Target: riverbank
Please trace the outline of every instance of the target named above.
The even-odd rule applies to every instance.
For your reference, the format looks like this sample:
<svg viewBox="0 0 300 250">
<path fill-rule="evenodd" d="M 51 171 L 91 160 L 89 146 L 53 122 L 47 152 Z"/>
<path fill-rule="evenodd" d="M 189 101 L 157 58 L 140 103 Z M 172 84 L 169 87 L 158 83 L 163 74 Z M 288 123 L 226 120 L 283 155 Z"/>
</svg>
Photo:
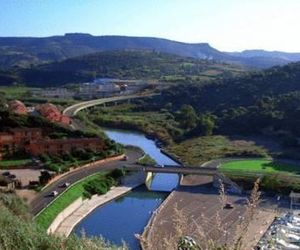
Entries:
<svg viewBox="0 0 300 250">
<path fill-rule="evenodd" d="M 111 189 L 110 191 L 103 195 L 94 195 L 91 199 L 83 201 L 79 207 L 68 216 L 65 218 L 62 217 L 62 221 L 61 221 L 56 229 L 50 232 L 55 234 L 69 236 L 74 228 L 78 223 L 95 209 L 98 207 L 103 205 L 129 192 L 133 189 L 143 184 L 145 179 L 145 175 L 143 172 L 139 172 L 139 173 L 128 176 L 125 177 L 122 186 L 118 186 Z M 68 210 L 72 209 L 72 204 L 65 209 L 62 213 L 68 213 Z M 55 223 L 58 224 L 57 220 Z"/>
</svg>

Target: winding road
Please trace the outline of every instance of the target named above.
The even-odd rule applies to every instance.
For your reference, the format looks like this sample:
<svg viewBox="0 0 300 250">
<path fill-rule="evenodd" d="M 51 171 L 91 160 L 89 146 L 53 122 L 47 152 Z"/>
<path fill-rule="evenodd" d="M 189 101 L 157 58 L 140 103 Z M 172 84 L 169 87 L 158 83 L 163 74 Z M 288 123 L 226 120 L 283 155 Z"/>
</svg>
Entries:
<svg viewBox="0 0 300 250">
<path fill-rule="evenodd" d="M 126 162 L 122 160 L 107 162 L 109 163 L 96 164 L 90 167 L 79 169 L 63 176 L 59 179 L 40 192 L 36 198 L 30 203 L 30 211 L 33 215 L 37 215 L 42 209 L 55 199 L 55 197 L 48 195 L 53 191 L 57 191 L 59 196 L 62 192 L 66 189 L 61 186 L 67 182 L 72 184 L 90 175 L 97 173 L 101 171 L 110 170 L 123 167 L 125 163 L 130 165 L 134 163 L 143 155 L 142 151 L 135 149 L 126 149 L 126 154 L 128 158 Z"/>
</svg>

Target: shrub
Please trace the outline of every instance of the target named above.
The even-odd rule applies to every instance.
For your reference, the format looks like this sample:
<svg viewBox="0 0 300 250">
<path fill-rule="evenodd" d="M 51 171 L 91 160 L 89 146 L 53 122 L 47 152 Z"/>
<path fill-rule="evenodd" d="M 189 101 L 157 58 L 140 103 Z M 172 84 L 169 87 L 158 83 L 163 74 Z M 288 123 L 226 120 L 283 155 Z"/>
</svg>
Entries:
<svg viewBox="0 0 300 250">
<path fill-rule="evenodd" d="M 114 179 L 118 179 L 125 176 L 126 172 L 124 169 L 114 169 L 114 171 L 113 169 L 109 175 Z"/>
<path fill-rule="evenodd" d="M 85 193 L 84 192 L 85 197 L 89 197 L 95 194 L 102 195 L 100 194 L 104 194 L 108 192 L 112 186 L 116 185 L 116 181 L 109 175 L 105 175 L 107 176 L 99 176 L 85 183 L 83 187 L 84 187 Z"/>
</svg>

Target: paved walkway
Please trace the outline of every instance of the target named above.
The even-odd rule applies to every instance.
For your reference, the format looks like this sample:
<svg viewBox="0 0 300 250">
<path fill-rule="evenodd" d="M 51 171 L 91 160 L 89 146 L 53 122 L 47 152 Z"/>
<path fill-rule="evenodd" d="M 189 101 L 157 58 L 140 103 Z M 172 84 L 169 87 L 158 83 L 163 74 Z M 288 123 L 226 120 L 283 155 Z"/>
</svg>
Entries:
<svg viewBox="0 0 300 250">
<path fill-rule="evenodd" d="M 98 195 L 94 196 L 89 200 L 84 201 L 82 205 L 74 212 L 61 223 L 54 233 L 61 235 L 69 236 L 76 225 L 85 217 L 96 208 L 116 198 L 125 194 L 130 191 L 134 188 L 144 183 L 145 177 L 143 172 L 137 174 L 129 176 L 125 179 L 122 186 L 114 187 L 110 191 L 103 195 L 98 196 Z"/>
</svg>

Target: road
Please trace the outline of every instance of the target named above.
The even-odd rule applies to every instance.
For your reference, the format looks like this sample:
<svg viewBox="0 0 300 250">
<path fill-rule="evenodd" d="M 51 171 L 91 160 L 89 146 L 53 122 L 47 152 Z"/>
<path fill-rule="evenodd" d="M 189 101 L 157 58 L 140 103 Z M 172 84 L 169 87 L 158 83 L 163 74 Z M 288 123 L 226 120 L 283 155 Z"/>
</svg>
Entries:
<svg viewBox="0 0 300 250">
<path fill-rule="evenodd" d="M 107 103 L 112 102 L 134 99 L 148 97 L 153 96 L 158 94 L 149 94 L 147 95 L 131 95 L 121 96 L 106 98 L 97 99 L 89 101 L 78 103 L 71 106 L 70 106 L 63 111 L 63 114 L 71 117 L 74 116 L 80 111 L 89 107 L 90 107 Z"/>
<path fill-rule="evenodd" d="M 68 174 L 62 177 L 55 182 L 50 185 L 45 189 L 39 193 L 37 197 L 30 203 L 30 212 L 35 216 L 55 198 L 48 195 L 53 191 L 57 191 L 60 195 L 66 188 L 61 188 L 62 185 L 67 182 L 71 184 L 87 176 L 94 174 L 98 172 L 122 167 L 123 166 L 129 164 L 129 165 L 135 163 L 137 159 L 141 157 L 143 152 L 135 149 L 126 149 L 126 154 L 128 158 L 126 162 L 122 160 L 118 161 L 110 162 L 104 164 L 100 164 L 89 168 L 79 169 L 75 172 L 71 172 Z"/>
</svg>

